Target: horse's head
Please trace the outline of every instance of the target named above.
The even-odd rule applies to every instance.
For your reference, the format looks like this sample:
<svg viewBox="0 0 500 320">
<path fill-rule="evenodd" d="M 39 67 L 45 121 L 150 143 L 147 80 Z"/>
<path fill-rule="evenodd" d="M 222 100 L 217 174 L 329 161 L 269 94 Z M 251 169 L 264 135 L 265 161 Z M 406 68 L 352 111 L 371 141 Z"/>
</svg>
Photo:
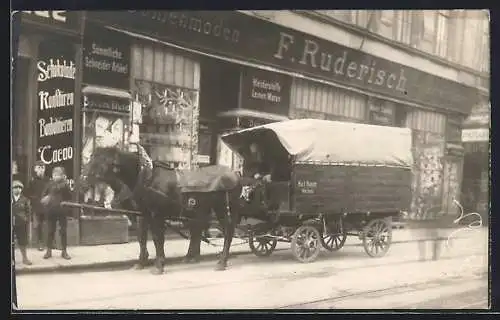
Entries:
<svg viewBox="0 0 500 320">
<path fill-rule="evenodd" d="M 82 169 L 82 180 L 86 181 L 89 185 L 94 185 L 100 182 L 108 183 L 114 190 L 114 186 L 117 185 L 117 181 L 121 181 L 130 187 L 135 183 L 139 168 L 138 156 L 134 153 L 126 151 L 123 151 L 117 148 L 96 148 L 87 164 Z"/>
</svg>

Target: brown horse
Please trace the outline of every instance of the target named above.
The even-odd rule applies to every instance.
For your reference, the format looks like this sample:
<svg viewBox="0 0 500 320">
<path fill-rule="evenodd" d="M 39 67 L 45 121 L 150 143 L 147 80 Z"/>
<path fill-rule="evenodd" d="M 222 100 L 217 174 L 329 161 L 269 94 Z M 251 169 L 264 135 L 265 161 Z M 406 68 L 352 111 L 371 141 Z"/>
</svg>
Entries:
<svg viewBox="0 0 500 320">
<path fill-rule="evenodd" d="M 240 222 L 240 203 L 241 186 L 238 175 L 227 168 L 219 166 L 210 166 L 192 172 L 171 170 L 164 167 L 158 170 L 161 163 L 154 163 L 153 178 L 144 178 L 140 155 L 133 152 L 123 151 L 116 148 L 97 148 L 88 164 L 84 168 L 82 172 L 82 179 L 88 186 L 100 181 L 106 183 L 115 191 L 117 201 L 123 209 L 135 210 L 141 213 L 138 219 L 139 240 L 140 250 L 137 268 L 144 268 L 148 260 L 147 240 L 149 229 L 152 233 L 156 254 L 153 273 L 160 274 L 164 272 L 165 256 L 164 246 L 165 238 L 165 219 L 187 219 L 190 233 L 190 243 L 185 262 L 199 262 L 202 231 L 208 226 L 213 210 L 224 232 L 224 242 L 223 249 L 215 270 L 225 270 L 236 225 Z M 192 184 L 193 179 L 205 179 L 207 183 L 197 186 Z"/>
</svg>

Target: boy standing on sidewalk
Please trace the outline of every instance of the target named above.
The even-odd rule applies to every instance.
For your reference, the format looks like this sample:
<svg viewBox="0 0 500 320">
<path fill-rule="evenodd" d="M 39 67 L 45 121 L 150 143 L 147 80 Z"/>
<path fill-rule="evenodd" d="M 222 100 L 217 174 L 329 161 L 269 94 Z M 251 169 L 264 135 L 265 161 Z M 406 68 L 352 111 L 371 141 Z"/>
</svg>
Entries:
<svg viewBox="0 0 500 320">
<path fill-rule="evenodd" d="M 44 244 L 43 229 L 46 216 L 42 206 L 40 202 L 43 192 L 49 180 L 45 174 L 46 168 L 44 163 L 40 161 L 36 161 L 34 168 L 35 176 L 31 180 L 28 187 L 27 194 L 31 201 L 34 216 L 36 220 L 36 232 L 38 243 L 38 247 L 39 251 L 44 251 Z"/>
<path fill-rule="evenodd" d="M 12 187 L 12 199 L 13 229 L 14 237 L 17 241 L 20 250 L 22 255 L 22 260 L 23 264 L 28 265 L 32 265 L 32 262 L 28 259 L 27 255 L 28 235 L 29 225 L 32 219 L 32 215 L 30 201 L 26 197 L 22 195 L 23 183 L 19 180 L 14 180 Z"/>
<path fill-rule="evenodd" d="M 42 194 L 41 204 L 45 206 L 45 211 L 47 215 L 48 228 L 47 243 L 46 242 L 47 250 L 43 258 L 48 259 L 52 257 L 52 251 L 56 228 L 57 223 L 59 223 L 59 231 L 61 238 L 62 254 L 62 258 L 69 260 L 71 258 L 67 252 L 67 210 L 61 206 L 61 202 L 71 200 L 71 191 L 63 167 L 55 167 L 52 172 L 52 177 Z"/>
</svg>

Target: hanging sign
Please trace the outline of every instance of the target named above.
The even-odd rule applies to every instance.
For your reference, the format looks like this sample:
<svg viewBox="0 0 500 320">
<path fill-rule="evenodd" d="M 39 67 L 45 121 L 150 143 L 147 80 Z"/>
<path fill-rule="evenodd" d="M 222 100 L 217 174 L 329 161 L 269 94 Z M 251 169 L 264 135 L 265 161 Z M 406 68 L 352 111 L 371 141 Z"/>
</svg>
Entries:
<svg viewBox="0 0 500 320">
<path fill-rule="evenodd" d="M 473 142 L 488 141 L 489 139 L 489 130 L 485 128 L 481 128 L 483 129 L 466 129 L 462 130 L 462 141 L 465 142 Z"/>
<path fill-rule="evenodd" d="M 269 113 L 284 115 L 288 115 L 290 102 L 291 84 L 291 78 L 285 75 L 251 68 L 244 68 L 242 71 L 241 94 L 241 103 L 240 108 L 254 110 Z"/>
<path fill-rule="evenodd" d="M 123 89 L 128 91 L 130 86 L 130 39 L 121 34 L 102 27 L 98 27 L 91 25 L 87 25 L 85 31 L 83 51 L 83 82 L 87 84 Z"/>
<path fill-rule="evenodd" d="M 36 65 L 37 69 L 37 125 L 36 152 L 37 160 L 41 160 L 46 166 L 49 174 L 54 167 L 60 166 L 65 168 L 67 177 L 72 182 L 74 161 L 73 136 L 73 120 L 74 104 L 75 76 L 77 72 L 74 59 L 75 52 L 71 44 L 65 42 L 43 41 L 39 47 L 39 57 Z"/>
<path fill-rule="evenodd" d="M 94 110 L 111 111 L 121 113 L 128 116 L 131 110 L 130 102 L 128 99 L 124 98 L 113 97 L 105 95 L 93 94 L 83 95 L 83 105 L 86 110 Z"/>
<path fill-rule="evenodd" d="M 383 101 L 376 100 L 369 103 L 369 111 L 370 123 L 377 125 L 390 126 L 394 125 L 394 109 L 395 111 L 394 105 Z"/>
</svg>

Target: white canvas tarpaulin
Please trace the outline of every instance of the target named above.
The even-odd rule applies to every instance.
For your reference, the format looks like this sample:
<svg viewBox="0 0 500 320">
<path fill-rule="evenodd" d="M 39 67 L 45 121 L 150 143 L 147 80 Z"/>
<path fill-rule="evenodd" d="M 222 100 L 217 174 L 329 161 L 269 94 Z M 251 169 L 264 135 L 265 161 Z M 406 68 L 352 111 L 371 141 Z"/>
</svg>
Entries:
<svg viewBox="0 0 500 320">
<path fill-rule="evenodd" d="M 263 148 L 273 148 L 273 143 L 280 143 L 289 154 L 295 157 L 295 163 L 322 163 L 329 164 L 394 166 L 412 168 L 413 160 L 411 149 L 412 141 L 410 129 L 343 122 L 312 119 L 298 119 L 293 120 L 277 122 L 229 133 L 222 136 L 222 140 L 228 144 L 230 148 L 239 153 L 251 143 L 256 142 L 261 144 Z"/>
</svg>

